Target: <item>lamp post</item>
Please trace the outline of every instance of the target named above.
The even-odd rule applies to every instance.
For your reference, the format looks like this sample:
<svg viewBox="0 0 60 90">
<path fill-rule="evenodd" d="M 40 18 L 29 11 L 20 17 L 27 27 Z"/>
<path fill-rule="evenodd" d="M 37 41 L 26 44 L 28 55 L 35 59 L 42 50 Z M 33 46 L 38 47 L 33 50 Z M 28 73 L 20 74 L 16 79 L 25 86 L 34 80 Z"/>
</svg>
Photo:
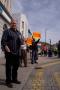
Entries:
<svg viewBox="0 0 60 90">
<path fill-rule="evenodd" d="M 51 44 L 51 38 L 50 40 L 50 46 Z"/>
<path fill-rule="evenodd" d="M 45 43 L 46 45 L 47 33 L 47 29 L 45 29 Z"/>
<path fill-rule="evenodd" d="M 51 48 L 51 38 L 50 40 L 50 50 Z"/>
</svg>

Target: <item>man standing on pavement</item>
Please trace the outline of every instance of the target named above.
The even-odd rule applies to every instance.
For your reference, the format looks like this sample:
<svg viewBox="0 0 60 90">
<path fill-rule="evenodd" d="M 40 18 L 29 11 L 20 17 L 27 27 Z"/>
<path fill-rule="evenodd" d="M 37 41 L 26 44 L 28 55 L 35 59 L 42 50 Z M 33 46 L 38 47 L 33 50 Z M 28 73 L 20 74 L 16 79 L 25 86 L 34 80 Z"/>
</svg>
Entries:
<svg viewBox="0 0 60 90">
<path fill-rule="evenodd" d="M 17 80 L 17 72 L 19 65 L 19 51 L 21 43 L 21 37 L 20 39 L 21 34 L 20 33 L 16 28 L 16 23 L 13 19 L 11 22 L 11 27 L 3 32 L 1 43 L 1 44 L 4 48 L 4 50 L 6 61 L 6 84 L 8 87 L 12 87 L 12 83 L 20 84 L 21 82 Z"/>
<path fill-rule="evenodd" d="M 39 38 L 36 42 L 35 40 L 32 36 L 33 39 L 32 44 L 32 57 L 31 64 L 37 63 L 38 55 L 38 48 L 37 43 L 38 43 L 40 39 Z"/>
</svg>

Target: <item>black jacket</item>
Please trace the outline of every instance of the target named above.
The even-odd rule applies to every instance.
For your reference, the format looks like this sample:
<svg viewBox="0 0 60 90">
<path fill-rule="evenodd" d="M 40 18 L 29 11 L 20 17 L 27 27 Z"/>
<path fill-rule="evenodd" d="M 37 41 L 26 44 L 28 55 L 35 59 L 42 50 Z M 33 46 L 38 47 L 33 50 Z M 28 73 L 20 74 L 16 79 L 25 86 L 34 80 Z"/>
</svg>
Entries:
<svg viewBox="0 0 60 90">
<path fill-rule="evenodd" d="M 19 54 L 19 50 L 21 43 L 21 34 L 18 30 L 14 31 L 11 27 L 10 29 L 4 31 L 2 37 L 1 42 L 1 46 L 5 49 L 6 44 L 9 48 L 11 52 L 11 53 L 18 54 Z M 5 50 L 5 52 L 6 52 L 6 51 Z"/>
<path fill-rule="evenodd" d="M 38 52 L 38 48 L 37 43 L 38 43 L 40 39 L 39 38 L 36 42 L 33 38 L 32 45 L 32 50 L 37 50 Z"/>
</svg>

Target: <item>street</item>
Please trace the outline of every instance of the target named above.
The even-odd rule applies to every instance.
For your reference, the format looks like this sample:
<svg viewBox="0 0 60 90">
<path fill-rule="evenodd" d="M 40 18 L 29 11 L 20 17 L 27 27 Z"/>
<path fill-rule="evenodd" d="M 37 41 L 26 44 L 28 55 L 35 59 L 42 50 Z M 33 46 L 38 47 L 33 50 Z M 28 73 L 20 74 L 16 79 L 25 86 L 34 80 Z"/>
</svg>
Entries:
<svg viewBox="0 0 60 90">
<path fill-rule="evenodd" d="M 35 71 L 32 72 L 26 84 L 25 83 L 25 88 L 24 86 L 23 90 L 60 90 L 60 61 L 57 60 L 57 61 L 52 62 L 43 64 L 41 65 L 37 65 L 37 68 L 36 66 Z M 52 58 L 52 60 L 53 60 L 53 59 Z"/>
<path fill-rule="evenodd" d="M 33 66 L 30 62 L 29 57 L 28 60 L 28 67 L 19 67 L 18 74 L 18 80 L 22 81 L 21 82 L 20 86 L 19 84 L 14 84 L 13 82 L 13 88 L 8 88 L 5 84 L 5 62 L 4 58 L 1 58 L 0 61 L 0 89 L 2 90 L 6 89 L 7 90 L 13 89 L 11 90 L 18 90 L 16 89 L 21 90 L 60 90 L 60 59 L 59 59 L 55 57 L 47 58 L 49 57 L 39 57 L 38 62 L 38 64 L 33 64 Z"/>
</svg>

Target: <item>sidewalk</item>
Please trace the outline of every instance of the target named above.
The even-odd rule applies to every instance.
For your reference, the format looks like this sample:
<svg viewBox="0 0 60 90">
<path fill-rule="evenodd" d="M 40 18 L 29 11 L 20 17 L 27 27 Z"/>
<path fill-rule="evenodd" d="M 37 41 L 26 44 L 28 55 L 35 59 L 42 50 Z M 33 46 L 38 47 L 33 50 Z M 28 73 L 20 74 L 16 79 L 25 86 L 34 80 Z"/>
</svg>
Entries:
<svg viewBox="0 0 60 90">
<path fill-rule="evenodd" d="M 12 90 L 22 90 L 22 89 L 28 78 L 33 69 L 34 69 L 35 65 L 36 64 L 32 65 L 30 60 L 29 59 L 29 54 L 27 55 L 28 57 L 28 66 L 26 67 L 22 66 L 24 67 L 19 67 L 18 72 L 18 80 L 22 82 L 21 83 L 20 85 L 16 84 L 13 83 L 13 87 Z M 0 90 L 10 90 L 10 88 L 8 88 L 5 84 L 5 58 L 0 58 Z"/>
<path fill-rule="evenodd" d="M 53 59 L 55 58 L 51 59 L 50 57 L 50 59 L 47 57 L 39 57 L 38 62 L 38 64 L 33 64 L 33 66 L 30 62 L 29 57 L 29 53 L 28 56 L 28 67 L 19 67 L 18 72 L 18 80 L 22 81 L 21 82 L 21 84 L 20 85 L 14 84 L 13 83 L 13 87 L 12 90 L 22 90 L 23 87 L 27 81 L 29 77 L 29 76 L 34 68 L 37 66 L 35 65 L 39 65 L 44 63 L 56 61 L 58 59 Z M 4 58 L 0 58 L 0 90 L 5 90 L 3 89 L 8 90 L 10 90 L 10 88 L 8 88 L 5 84 L 5 62 Z"/>
</svg>

